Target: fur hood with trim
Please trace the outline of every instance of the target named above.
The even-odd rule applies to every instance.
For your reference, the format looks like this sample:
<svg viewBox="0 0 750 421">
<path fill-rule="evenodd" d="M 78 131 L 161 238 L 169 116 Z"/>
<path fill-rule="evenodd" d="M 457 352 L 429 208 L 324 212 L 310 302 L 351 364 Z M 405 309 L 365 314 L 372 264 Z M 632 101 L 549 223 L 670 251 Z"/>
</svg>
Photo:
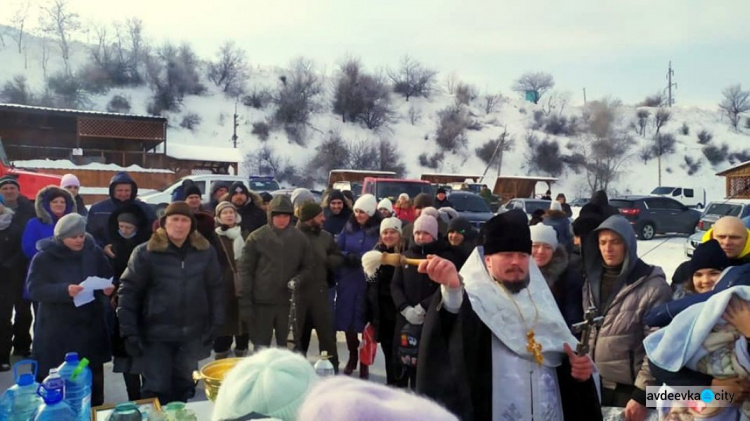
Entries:
<svg viewBox="0 0 750 421">
<path fill-rule="evenodd" d="M 77 212 L 77 208 L 74 197 L 72 195 L 69 191 L 53 185 L 49 185 L 49 186 L 42 188 L 37 194 L 34 204 L 36 216 L 39 218 L 42 223 L 49 225 L 53 225 L 56 219 L 53 217 L 50 208 L 50 201 L 48 198 L 53 194 L 61 194 L 65 198 L 66 204 L 65 215 Z"/>
<path fill-rule="evenodd" d="M 255 207 L 261 209 L 264 202 L 261 196 L 257 193 L 251 190 L 248 190 L 248 197 Z M 231 193 L 226 193 L 219 199 L 218 203 L 225 201 L 231 202 L 230 197 L 231 199 Z M 247 202 L 246 204 L 242 206 L 247 206 Z"/>
<path fill-rule="evenodd" d="M 147 244 L 147 250 L 150 252 L 167 252 L 170 243 L 166 232 L 164 228 L 159 228 L 151 237 Z M 198 251 L 208 250 L 211 246 L 208 240 L 196 230 L 191 233 L 188 238 L 189 244 Z"/>
</svg>

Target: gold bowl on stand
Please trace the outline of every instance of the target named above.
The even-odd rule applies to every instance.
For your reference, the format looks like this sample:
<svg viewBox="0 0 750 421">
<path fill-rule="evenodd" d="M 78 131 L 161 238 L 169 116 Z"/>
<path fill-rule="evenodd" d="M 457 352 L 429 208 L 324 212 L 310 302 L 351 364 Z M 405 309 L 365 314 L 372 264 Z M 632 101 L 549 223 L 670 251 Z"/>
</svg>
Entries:
<svg viewBox="0 0 750 421">
<path fill-rule="evenodd" d="M 233 369 L 243 358 L 224 358 L 207 364 L 198 371 L 193 371 L 193 380 L 197 382 L 203 380 L 205 387 L 205 394 L 210 401 L 215 402 L 220 387 L 227 373 Z"/>
</svg>

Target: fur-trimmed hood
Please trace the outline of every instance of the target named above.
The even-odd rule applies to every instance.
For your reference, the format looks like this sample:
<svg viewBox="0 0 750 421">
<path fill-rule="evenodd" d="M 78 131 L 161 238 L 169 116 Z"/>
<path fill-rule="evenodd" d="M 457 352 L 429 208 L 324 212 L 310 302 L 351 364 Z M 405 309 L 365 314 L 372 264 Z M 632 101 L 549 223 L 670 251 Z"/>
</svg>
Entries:
<svg viewBox="0 0 750 421">
<path fill-rule="evenodd" d="M 169 246 L 169 240 L 166 232 L 164 228 L 159 228 L 151 237 L 147 244 L 147 250 L 151 252 L 164 252 L 168 250 Z M 189 244 L 195 249 L 200 251 L 207 250 L 211 247 L 209 241 L 197 231 L 193 231 L 188 238 Z"/>
<path fill-rule="evenodd" d="M 567 216 L 564 211 L 550 209 L 545 212 L 544 218 L 549 218 L 556 219 L 561 218 L 567 218 Z"/>
<path fill-rule="evenodd" d="M 36 216 L 43 223 L 49 225 L 54 224 L 56 220 L 52 215 L 50 208 L 50 201 L 49 197 L 53 195 L 61 195 L 65 198 L 66 204 L 65 215 L 77 212 L 77 207 L 74 198 L 70 192 L 57 186 L 50 185 L 43 188 L 38 192 L 34 203 Z"/>
<path fill-rule="evenodd" d="M 545 266 L 539 268 L 545 280 L 550 288 L 558 281 L 563 272 L 567 269 L 569 262 L 569 256 L 563 244 L 559 244 L 555 250 L 549 263 Z"/>
<path fill-rule="evenodd" d="M 254 206 L 262 210 L 263 201 L 262 197 L 257 193 L 251 190 L 248 190 L 248 197 Z M 228 192 L 220 198 L 218 202 L 226 201 L 231 202 L 231 192 Z M 242 206 L 247 206 L 247 202 L 246 204 Z"/>
</svg>

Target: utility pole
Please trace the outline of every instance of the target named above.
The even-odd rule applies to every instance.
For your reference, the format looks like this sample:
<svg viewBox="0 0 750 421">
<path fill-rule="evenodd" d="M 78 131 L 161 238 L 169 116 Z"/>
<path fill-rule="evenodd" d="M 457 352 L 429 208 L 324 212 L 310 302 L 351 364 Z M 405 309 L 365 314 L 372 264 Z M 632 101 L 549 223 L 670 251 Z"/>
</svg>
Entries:
<svg viewBox="0 0 750 421">
<path fill-rule="evenodd" d="M 667 88 L 668 94 L 668 99 L 667 106 L 671 108 L 674 103 L 674 101 L 672 92 L 672 88 L 677 88 L 677 84 L 672 82 L 672 78 L 674 75 L 674 71 L 672 68 L 671 60 L 670 59 L 667 75 L 668 84 Z"/>
<path fill-rule="evenodd" d="M 233 146 L 236 150 L 237 146 L 237 142 L 238 138 L 237 133 L 237 128 L 239 125 L 238 121 L 237 106 L 237 100 L 235 103 L 235 109 L 233 117 L 233 134 L 232 138 Z"/>
</svg>

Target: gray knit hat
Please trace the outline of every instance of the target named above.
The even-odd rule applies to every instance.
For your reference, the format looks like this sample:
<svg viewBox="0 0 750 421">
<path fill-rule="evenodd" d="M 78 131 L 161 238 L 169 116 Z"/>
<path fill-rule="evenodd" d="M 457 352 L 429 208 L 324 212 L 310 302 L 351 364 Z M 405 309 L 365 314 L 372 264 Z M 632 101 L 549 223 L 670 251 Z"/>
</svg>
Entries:
<svg viewBox="0 0 750 421">
<path fill-rule="evenodd" d="M 58 240 L 75 237 L 85 233 L 86 229 L 86 219 L 77 213 L 71 213 L 60 218 L 54 228 L 54 238 Z"/>
</svg>

